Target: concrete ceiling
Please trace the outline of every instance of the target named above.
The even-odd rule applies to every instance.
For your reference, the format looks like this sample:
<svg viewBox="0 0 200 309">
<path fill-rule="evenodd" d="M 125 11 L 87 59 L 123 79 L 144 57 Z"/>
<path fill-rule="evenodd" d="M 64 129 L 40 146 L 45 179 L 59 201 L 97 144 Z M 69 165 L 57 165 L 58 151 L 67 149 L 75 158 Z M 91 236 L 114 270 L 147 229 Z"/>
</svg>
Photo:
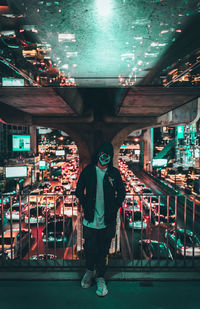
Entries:
<svg viewBox="0 0 200 309">
<path fill-rule="evenodd" d="M 2 119 L 6 122 L 18 122 L 16 110 L 20 112 L 20 119 L 28 119 L 29 123 L 31 119 L 41 118 L 45 119 L 50 118 L 52 123 L 67 122 L 91 122 L 95 121 L 116 122 L 129 122 L 143 122 L 151 119 L 153 125 L 157 118 L 171 111 L 182 107 L 200 97 L 200 88 L 177 88 L 143 87 L 135 87 L 131 89 L 117 88 L 91 88 L 25 88 L 2 88 L 0 92 L 0 114 Z M 30 116 L 27 118 L 24 116 Z"/>
<path fill-rule="evenodd" d="M 134 87 L 128 91 L 123 101 L 123 102 L 119 108 L 117 115 L 120 116 L 145 117 L 151 116 L 158 117 L 184 105 L 192 101 L 200 96 L 200 89 L 182 88 L 167 88 L 145 87 Z"/>
</svg>

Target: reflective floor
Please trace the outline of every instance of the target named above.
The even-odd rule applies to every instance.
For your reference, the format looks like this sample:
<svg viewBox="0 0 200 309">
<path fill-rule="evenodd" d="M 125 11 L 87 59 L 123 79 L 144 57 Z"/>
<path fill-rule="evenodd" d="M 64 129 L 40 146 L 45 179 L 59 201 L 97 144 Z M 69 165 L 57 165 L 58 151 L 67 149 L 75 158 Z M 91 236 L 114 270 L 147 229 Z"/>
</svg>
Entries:
<svg viewBox="0 0 200 309">
<path fill-rule="evenodd" d="M 12 308 L 35 308 L 66 308 L 89 309 L 87 308 L 110 309 L 135 309 L 133 308 L 142 309 L 186 309 L 200 309 L 200 303 L 199 294 L 200 286 L 200 282 L 178 281 L 155 282 L 135 281 L 126 282 L 122 281 L 112 281 L 108 283 L 109 294 L 105 298 L 100 298 L 95 294 L 96 289 L 95 285 L 88 289 L 81 289 L 79 281 L 0 281 L 0 307 L 9 309 Z"/>
</svg>

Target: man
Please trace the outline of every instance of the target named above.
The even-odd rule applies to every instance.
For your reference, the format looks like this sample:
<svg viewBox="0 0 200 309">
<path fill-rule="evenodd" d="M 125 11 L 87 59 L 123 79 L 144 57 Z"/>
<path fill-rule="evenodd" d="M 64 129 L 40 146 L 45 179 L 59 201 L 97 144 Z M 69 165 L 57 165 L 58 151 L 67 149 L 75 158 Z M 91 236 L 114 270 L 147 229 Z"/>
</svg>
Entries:
<svg viewBox="0 0 200 309">
<path fill-rule="evenodd" d="M 116 226 L 116 218 L 119 207 L 120 208 L 125 197 L 125 189 L 119 170 L 113 167 L 112 161 L 113 157 L 113 147 L 111 143 L 105 143 L 100 147 L 95 164 L 91 164 L 85 167 L 80 176 L 77 184 L 76 195 L 79 199 L 84 211 L 83 228 L 84 247 L 86 263 L 86 272 L 82 279 L 81 284 L 82 288 L 87 288 L 91 286 L 96 273 L 96 279 L 97 287 L 96 294 L 99 296 L 103 296 L 107 295 L 108 291 L 104 277 L 106 269 L 106 257 L 108 254 L 112 238 L 115 236 Z"/>
</svg>

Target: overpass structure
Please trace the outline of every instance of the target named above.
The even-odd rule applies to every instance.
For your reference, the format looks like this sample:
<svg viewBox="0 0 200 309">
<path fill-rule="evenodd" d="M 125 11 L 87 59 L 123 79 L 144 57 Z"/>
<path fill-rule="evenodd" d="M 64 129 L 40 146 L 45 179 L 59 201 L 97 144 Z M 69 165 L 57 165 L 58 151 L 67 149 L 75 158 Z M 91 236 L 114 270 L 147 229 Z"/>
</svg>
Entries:
<svg viewBox="0 0 200 309">
<path fill-rule="evenodd" d="M 130 89 L 118 88 L 29 88 L 0 88 L 0 114 L 3 122 L 8 123 L 32 126 L 44 126 L 62 130 L 68 133 L 75 141 L 78 147 L 81 161 L 86 162 L 103 141 L 112 141 L 117 154 L 122 143 L 131 132 L 136 130 L 169 125 L 176 126 L 174 125 L 190 123 L 198 120 L 200 115 L 200 89 L 144 87 L 135 87 Z"/>
<path fill-rule="evenodd" d="M 86 165 L 103 141 L 111 141 L 115 151 L 114 163 L 116 166 L 119 148 L 127 135 L 136 130 L 169 125 L 187 124 L 197 121 L 200 115 L 200 36 L 199 29 L 200 25 L 199 0 L 162 1 L 154 0 L 84 0 L 80 1 L 68 0 L 49 1 L 0 0 L 0 121 L 7 124 L 28 125 L 34 132 L 34 127 L 41 126 L 63 130 L 69 134 L 77 144 L 81 164 Z M 150 152 L 150 130 L 147 130 L 144 148 L 147 163 Z M 199 271 L 188 274 L 184 270 L 183 278 L 199 278 Z M 1 274 L 1 278 L 9 278 L 5 270 Z M 180 272 L 179 269 L 172 279 L 176 279 Z M 14 87 L 15 82 L 25 86 Z M 147 281 L 151 276 L 150 272 L 146 274 Z M 121 272 L 117 279 L 124 277 Z M 38 275 L 33 271 L 34 279 Z M 64 272 L 59 272 L 57 279 Z M 71 276 L 77 275 L 73 272 Z"/>
<path fill-rule="evenodd" d="M 10 0 L 1 2 L 0 9 L 0 117 L 2 122 L 35 126 L 45 126 L 66 131 L 75 141 L 78 147 L 81 162 L 87 162 L 100 144 L 106 140 L 112 142 L 117 154 L 122 142 L 128 134 L 135 130 L 161 126 L 191 123 L 199 118 L 200 76 L 199 66 L 200 60 L 200 36 L 198 31 L 200 24 L 199 1 L 181 1 L 177 3 L 157 1 L 87 1 L 81 4 L 72 0 L 67 1 L 30 1 L 26 3 L 22 0 L 16 1 Z M 6 82 L 12 84 L 14 78 L 23 80 L 24 87 L 6 87 Z"/>
</svg>

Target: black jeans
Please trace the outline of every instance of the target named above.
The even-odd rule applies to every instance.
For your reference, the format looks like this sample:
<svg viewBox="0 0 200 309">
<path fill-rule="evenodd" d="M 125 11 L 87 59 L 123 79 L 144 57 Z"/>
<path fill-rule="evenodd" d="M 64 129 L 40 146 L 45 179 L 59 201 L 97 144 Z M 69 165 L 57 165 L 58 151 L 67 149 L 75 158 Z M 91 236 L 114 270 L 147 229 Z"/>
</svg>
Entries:
<svg viewBox="0 0 200 309">
<path fill-rule="evenodd" d="M 103 229 L 96 229 L 83 226 L 83 238 L 85 239 L 84 246 L 86 265 L 87 269 L 92 270 L 96 268 L 97 276 L 98 277 L 104 277 L 104 276 L 106 269 L 106 257 L 108 254 L 112 239 L 115 235 L 116 227 L 116 225 L 110 225 Z"/>
</svg>

